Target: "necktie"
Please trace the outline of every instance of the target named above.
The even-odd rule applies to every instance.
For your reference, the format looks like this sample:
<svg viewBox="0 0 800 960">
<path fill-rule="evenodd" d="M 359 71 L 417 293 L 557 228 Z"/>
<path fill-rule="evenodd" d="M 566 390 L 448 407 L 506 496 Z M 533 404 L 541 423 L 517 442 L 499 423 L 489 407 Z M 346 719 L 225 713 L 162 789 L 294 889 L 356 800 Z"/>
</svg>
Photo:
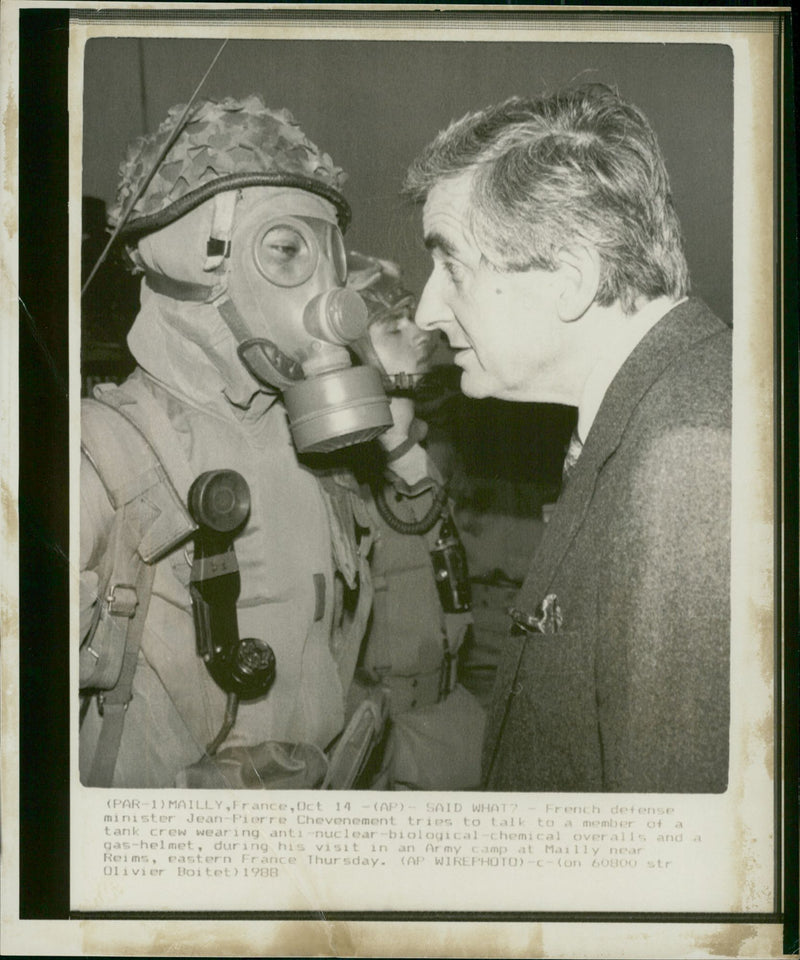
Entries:
<svg viewBox="0 0 800 960">
<path fill-rule="evenodd" d="M 581 454 L 583 447 L 583 443 L 578 434 L 577 428 L 575 428 L 570 439 L 562 469 L 562 484 L 567 482 Z"/>
</svg>

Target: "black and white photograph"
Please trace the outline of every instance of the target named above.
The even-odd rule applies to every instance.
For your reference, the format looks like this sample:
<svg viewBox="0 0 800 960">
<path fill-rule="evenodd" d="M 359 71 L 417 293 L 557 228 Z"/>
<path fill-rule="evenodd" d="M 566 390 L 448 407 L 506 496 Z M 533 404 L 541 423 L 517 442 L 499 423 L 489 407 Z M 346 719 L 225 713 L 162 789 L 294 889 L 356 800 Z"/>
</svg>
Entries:
<svg viewBox="0 0 800 960">
<path fill-rule="evenodd" d="M 267 955 L 396 955 L 533 956 L 658 955 L 611 929 L 629 914 L 652 926 L 681 915 L 690 926 L 666 925 L 661 955 L 780 956 L 784 883 L 781 838 L 785 705 L 780 536 L 782 320 L 779 214 L 780 18 L 619 18 L 427 11 L 257 10 L 200 14 L 167 3 L 154 11 L 76 8 L 69 19 L 68 526 L 62 695 L 68 708 L 69 916 L 100 927 L 80 952 L 158 951 L 173 919 L 190 912 L 202 923 L 169 948 L 178 956 L 232 948 L 247 956 L 268 929 Z M 313 929 L 323 916 L 438 924 L 405 940 Z M 217 911 L 245 924 L 232 940 L 214 939 Z M 593 920 L 573 938 L 555 918 Z"/>
<path fill-rule="evenodd" d="M 217 56 L 217 41 L 90 39 L 85 51 L 83 202 L 94 218 L 82 241 L 94 254 L 113 228 L 117 245 L 83 289 L 82 374 L 93 390 L 83 407 L 81 441 L 81 781 L 90 786 L 665 792 L 724 792 L 728 778 L 730 589 L 732 174 L 733 57 L 726 47 L 695 45 L 654 53 L 640 45 L 594 48 L 585 45 L 453 44 L 227 41 L 193 103 L 190 88 Z M 711 92 L 699 110 L 684 110 L 701 77 Z M 472 615 L 470 576 L 491 617 Z M 470 57 L 483 65 L 470 90 L 463 87 Z"/>
</svg>

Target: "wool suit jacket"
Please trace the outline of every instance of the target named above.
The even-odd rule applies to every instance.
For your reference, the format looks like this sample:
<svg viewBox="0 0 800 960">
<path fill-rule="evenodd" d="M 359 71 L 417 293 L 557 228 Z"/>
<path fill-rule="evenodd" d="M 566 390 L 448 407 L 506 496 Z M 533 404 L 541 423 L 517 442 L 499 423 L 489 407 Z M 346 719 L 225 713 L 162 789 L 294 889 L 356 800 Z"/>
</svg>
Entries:
<svg viewBox="0 0 800 960">
<path fill-rule="evenodd" d="M 727 786 L 729 748 L 731 331 L 698 300 L 689 300 L 672 309 L 639 343 L 609 386 L 576 466 L 561 495 L 516 601 L 512 628 L 500 658 L 483 751 L 484 783 L 491 790 L 670 792 L 723 792 Z M 541 625 L 542 602 L 550 595 L 551 616 Z"/>
</svg>

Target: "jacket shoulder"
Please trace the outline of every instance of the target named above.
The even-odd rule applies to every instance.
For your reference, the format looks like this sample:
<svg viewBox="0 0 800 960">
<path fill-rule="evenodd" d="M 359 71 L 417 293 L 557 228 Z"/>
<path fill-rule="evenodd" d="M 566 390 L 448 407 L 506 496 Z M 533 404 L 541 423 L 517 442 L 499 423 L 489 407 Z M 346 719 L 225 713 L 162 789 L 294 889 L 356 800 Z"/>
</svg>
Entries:
<svg viewBox="0 0 800 960">
<path fill-rule="evenodd" d="M 669 362 L 642 398 L 635 420 L 645 417 L 652 424 L 667 430 L 678 427 L 730 430 L 732 402 L 732 343 L 731 330 L 718 321 L 719 325 L 711 334 L 688 345 Z"/>
</svg>

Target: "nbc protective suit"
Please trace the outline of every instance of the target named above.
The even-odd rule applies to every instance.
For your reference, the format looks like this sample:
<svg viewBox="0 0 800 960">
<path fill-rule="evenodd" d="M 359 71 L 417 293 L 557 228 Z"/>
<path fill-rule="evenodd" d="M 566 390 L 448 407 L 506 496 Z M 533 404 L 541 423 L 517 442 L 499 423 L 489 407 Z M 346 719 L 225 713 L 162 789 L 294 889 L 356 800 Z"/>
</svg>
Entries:
<svg viewBox="0 0 800 960">
<path fill-rule="evenodd" d="M 242 585 L 237 605 L 239 635 L 267 642 L 275 653 L 276 676 L 266 694 L 238 704 L 238 714 L 214 765 L 206 764 L 205 750 L 223 723 L 227 698 L 198 656 L 190 590 L 193 543 L 190 537 L 156 559 L 148 607 L 110 784 L 140 787 L 242 785 L 241 763 L 224 764 L 241 745 L 290 744 L 245 765 L 247 785 L 257 785 L 263 767 L 278 785 L 318 786 L 326 769 L 322 752 L 345 727 L 345 700 L 371 608 L 370 525 L 355 481 L 342 469 L 315 470 L 297 459 L 283 400 L 291 385 L 305 386 L 319 373 L 353 373 L 344 344 L 367 316 L 362 303 L 344 287 L 344 254 L 338 227 L 346 225 L 347 205 L 338 190 L 344 175 L 306 139 L 287 112 L 273 113 L 256 97 L 243 101 L 205 102 L 194 108 L 149 185 L 135 202 L 124 235 L 134 262 L 143 274 L 141 309 L 128 338 L 138 369 L 120 388 L 108 387 L 97 396 L 142 430 L 183 504 L 193 479 L 208 470 L 236 470 L 250 486 L 251 513 L 234 546 Z M 93 630 L 108 613 L 105 561 L 119 505 L 132 491 L 111 488 L 86 447 L 81 466 L 82 653 L 97 657 Z M 119 202 L 109 218 L 116 222 L 130 204 L 181 113 L 176 107 L 157 133 L 136 143 L 123 166 Z M 80 741 L 81 779 L 91 784 L 108 693 L 85 682 Z M 375 418 L 368 397 L 360 424 L 334 425 L 348 442 L 371 437 L 391 420 L 387 403 Z M 145 488 L 149 480 L 129 464 L 130 483 Z M 147 492 L 135 504 L 138 513 L 148 508 Z M 312 410 L 311 430 L 319 429 L 318 410 Z"/>
<path fill-rule="evenodd" d="M 275 396 L 260 392 L 249 398 L 248 374 L 233 358 L 227 379 L 200 345 L 187 343 L 179 324 L 189 310 L 143 287 L 143 306 L 128 339 L 139 368 L 120 389 L 126 404 L 157 425 L 169 460 L 183 457 L 193 477 L 217 467 L 239 471 L 251 487 L 252 516 L 235 545 L 242 581 L 238 612 L 240 634 L 266 640 L 276 653 L 277 679 L 264 699 L 240 705 L 238 719 L 224 746 L 251 745 L 268 740 L 312 743 L 323 749 L 344 727 L 344 696 L 352 676 L 372 600 L 367 555 L 371 539 L 362 502 L 345 473 L 323 482 L 299 464 L 289 433 L 285 410 Z M 191 546 L 185 544 L 157 563 L 148 617 L 116 767 L 115 785 L 172 786 L 179 771 L 197 760 L 220 727 L 226 699 L 195 652 L 195 635 L 189 593 Z M 114 513 L 97 474 L 86 460 L 82 465 L 81 567 L 88 572 L 97 566 Z M 89 764 L 102 719 L 91 705 L 81 728 L 81 759 Z M 208 325 L 209 344 L 226 338 L 221 322 Z"/>
<path fill-rule="evenodd" d="M 324 455 L 339 447 L 373 438 L 392 421 L 385 398 L 377 395 L 367 367 L 351 367 L 346 347 L 366 332 L 366 310 L 358 297 L 344 287 L 346 270 L 341 235 L 350 211 L 339 191 L 343 173 L 302 134 L 288 113 L 268 111 L 256 97 L 243 101 L 206 102 L 195 107 L 149 183 L 145 178 L 181 112 L 176 107 L 156 134 L 137 143 L 123 165 L 118 207 L 111 211 L 111 221 L 130 215 L 123 234 L 136 267 L 143 273 L 141 308 L 127 339 L 138 368 L 123 385 L 99 387 L 97 399 L 142 434 L 156 462 L 128 462 L 110 478 L 92 451 L 89 411 L 85 411 L 81 483 L 81 689 L 80 768 L 84 784 L 134 787 L 313 787 L 328 783 L 329 759 L 353 709 L 347 698 L 369 628 L 374 596 L 369 564 L 376 523 L 353 473 Z M 250 487 L 250 513 L 234 545 L 241 587 L 236 605 L 239 635 L 268 644 L 275 656 L 275 676 L 265 693 L 236 703 L 235 721 L 214 749 L 208 746 L 224 730 L 231 702 L 198 655 L 192 589 L 208 569 L 194 562 L 193 540 L 184 528 L 173 545 L 148 554 L 128 529 L 164 522 L 161 494 L 165 481 L 184 505 L 196 477 L 217 470 L 237 471 Z M 129 695 L 116 713 L 118 741 L 108 762 L 110 704 L 121 685 L 82 666 L 104 658 L 99 627 L 138 620 L 142 623 Z M 153 585 L 145 591 L 123 577 L 110 584 L 108 558 L 121 550 L 145 556 Z M 381 690 L 371 701 L 376 730 L 383 706 Z"/>
</svg>

